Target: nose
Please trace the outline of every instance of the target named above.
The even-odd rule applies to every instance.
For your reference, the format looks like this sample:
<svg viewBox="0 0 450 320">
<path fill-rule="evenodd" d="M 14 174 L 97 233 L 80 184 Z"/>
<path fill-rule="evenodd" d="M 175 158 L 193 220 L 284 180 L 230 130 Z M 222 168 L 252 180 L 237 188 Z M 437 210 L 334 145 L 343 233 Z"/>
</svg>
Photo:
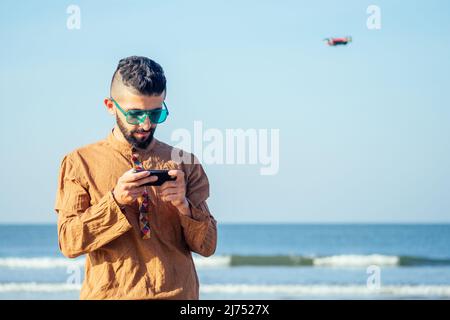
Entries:
<svg viewBox="0 0 450 320">
<path fill-rule="evenodd" d="M 142 124 L 142 128 L 146 131 L 150 130 L 151 126 L 152 125 L 150 121 L 149 116 L 146 116 L 144 123 Z"/>
</svg>

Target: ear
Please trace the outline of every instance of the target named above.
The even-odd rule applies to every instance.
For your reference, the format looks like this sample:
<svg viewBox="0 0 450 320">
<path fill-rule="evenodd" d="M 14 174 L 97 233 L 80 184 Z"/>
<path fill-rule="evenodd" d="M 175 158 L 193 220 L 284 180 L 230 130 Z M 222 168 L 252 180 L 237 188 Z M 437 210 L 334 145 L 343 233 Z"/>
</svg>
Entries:
<svg viewBox="0 0 450 320">
<path fill-rule="evenodd" d="M 106 107 L 109 113 L 113 115 L 115 114 L 114 109 L 114 104 L 112 100 L 108 98 L 105 98 L 104 100 L 104 104 Z"/>
</svg>

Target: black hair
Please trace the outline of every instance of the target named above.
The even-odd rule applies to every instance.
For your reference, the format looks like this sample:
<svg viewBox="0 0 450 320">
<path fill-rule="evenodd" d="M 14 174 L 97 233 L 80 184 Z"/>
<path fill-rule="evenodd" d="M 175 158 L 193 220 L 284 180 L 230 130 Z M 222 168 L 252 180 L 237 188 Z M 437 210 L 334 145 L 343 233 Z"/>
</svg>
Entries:
<svg viewBox="0 0 450 320">
<path fill-rule="evenodd" d="M 163 69 L 158 63 L 146 57 L 136 56 L 129 56 L 131 57 L 124 58 L 120 60 L 112 79 L 111 86 L 112 88 L 114 81 L 117 81 L 117 73 L 119 73 L 122 84 L 132 89 L 136 92 L 142 95 L 161 95 L 166 88 L 166 80 Z"/>
</svg>

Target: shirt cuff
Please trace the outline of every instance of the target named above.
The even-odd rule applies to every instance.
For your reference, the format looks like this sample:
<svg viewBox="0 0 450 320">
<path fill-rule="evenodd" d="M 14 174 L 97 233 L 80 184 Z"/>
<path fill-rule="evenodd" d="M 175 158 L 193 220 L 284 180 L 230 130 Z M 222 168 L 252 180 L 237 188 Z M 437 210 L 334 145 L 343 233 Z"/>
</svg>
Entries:
<svg viewBox="0 0 450 320">
<path fill-rule="evenodd" d="M 120 210 L 124 211 L 126 207 L 125 205 L 120 205 L 117 201 L 115 197 L 113 192 L 115 191 L 113 190 L 112 189 L 110 193 L 113 199 L 116 204 L 120 209 Z"/>
<path fill-rule="evenodd" d="M 192 217 L 180 214 L 181 224 L 184 228 L 188 228 L 192 227 L 201 228 L 208 224 L 210 217 L 210 216 L 208 212 L 194 206 L 189 199 L 187 199 L 191 212 Z"/>
<path fill-rule="evenodd" d="M 118 204 L 114 196 L 113 191 L 110 191 L 107 196 L 107 202 L 111 204 L 111 209 L 113 209 L 117 214 L 118 218 L 117 223 L 120 227 L 119 226 L 119 230 L 128 230 L 132 228 L 132 226 L 128 220 L 125 214 L 125 210 L 126 206 L 122 206 Z"/>
</svg>

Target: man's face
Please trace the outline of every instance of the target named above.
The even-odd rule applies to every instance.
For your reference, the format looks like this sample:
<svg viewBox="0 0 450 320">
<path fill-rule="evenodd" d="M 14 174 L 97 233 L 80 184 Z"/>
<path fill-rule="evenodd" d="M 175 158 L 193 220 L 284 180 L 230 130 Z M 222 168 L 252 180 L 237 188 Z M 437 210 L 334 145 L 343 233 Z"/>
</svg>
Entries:
<svg viewBox="0 0 450 320">
<path fill-rule="evenodd" d="M 121 132 L 127 141 L 132 145 L 142 149 L 146 149 L 153 139 L 153 136 L 157 126 L 157 124 L 152 124 L 149 118 L 147 117 L 144 123 L 135 125 L 129 124 L 126 120 L 126 118 L 121 111 L 116 108 L 116 122 Z M 165 97 L 165 91 L 159 96 L 143 96 L 134 94 L 128 91 L 123 91 L 119 96 L 113 97 L 123 110 L 127 111 L 132 109 L 137 110 L 149 110 L 161 108 Z"/>
</svg>

